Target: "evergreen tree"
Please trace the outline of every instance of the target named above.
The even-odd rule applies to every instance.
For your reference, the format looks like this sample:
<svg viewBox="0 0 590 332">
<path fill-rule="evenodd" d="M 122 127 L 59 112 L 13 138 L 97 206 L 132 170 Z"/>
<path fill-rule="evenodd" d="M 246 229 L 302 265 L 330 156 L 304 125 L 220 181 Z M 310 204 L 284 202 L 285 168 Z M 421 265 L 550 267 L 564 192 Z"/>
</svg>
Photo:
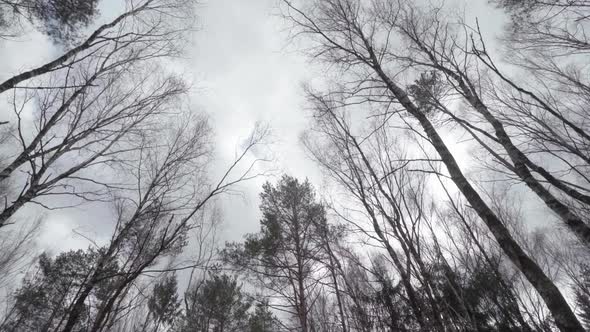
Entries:
<svg viewBox="0 0 590 332">
<path fill-rule="evenodd" d="M 155 285 L 153 289 L 153 293 L 148 300 L 148 322 L 152 321 L 154 325 L 154 331 L 157 331 L 162 324 L 170 326 L 173 322 L 178 314 L 181 303 L 178 297 L 177 290 L 177 280 L 175 275 L 171 275 L 166 277 L 160 282 Z"/>
<path fill-rule="evenodd" d="M 22 285 L 16 292 L 13 306 L 1 330 L 14 331 L 34 331 L 53 330 L 59 327 L 60 323 L 68 316 L 72 300 L 85 282 L 100 254 L 101 250 L 89 249 L 64 252 L 53 258 L 45 253 L 41 255 L 38 260 L 39 269 L 36 273 L 25 278 Z M 74 331 L 86 331 L 92 320 L 93 315 L 111 289 L 113 278 L 104 278 L 96 287 L 82 314 L 78 319 Z M 105 276 L 114 276 L 118 267 L 113 264 L 104 271 Z"/>
<path fill-rule="evenodd" d="M 248 313 L 251 303 L 246 297 L 236 279 L 225 274 L 219 275 L 212 275 L 212 277 L 196 285 L 185 295 L 188 306 L 184 315 L 181 319 L 178 330 L 182 332 L 211 332 L 221 332 L 244 331 L 248 324 Z"/>
<path fill-rule="evenodd" d="M 259 233 L 246 235 L 246 242 L 242 244 L 230 243 L 224 252 L 224 257 L 228 263 L 243 269 L 265 288 L 283 297 L 290 307 L 289 311 L 298 321 L 298 328 L 304 332 L 309 331 L 309 315 L 310 309 L 309 290 L 315 288 L 311 285 L 318 282 L 312 275 L 319 259 L 323 254 L 322 246 L 317 237 L 317 226 L 325 224 L 326 213 L 324 207 L 317 202 L 313 188 L 308 181 L 302 182 L 285 174 L 275 186 L 267 182 L 263 187 L 260 208 L 262 212 L 261 229 Z"/>
<path fill-rule="evenodd" d="M 91 22 L 98 14 L 98 0 L 16 0 L 12 1 L 0 1 L 0 29 L 10 33 L 19 23 L 22 18 L 30 22 L 40 31 L 48 36 L 56 43 L 69 43 L 75 40 L 79 37 L 79 31 L 88 26 Z M 4 35 L 0 31 L 0 36 Z"/>
</svg>

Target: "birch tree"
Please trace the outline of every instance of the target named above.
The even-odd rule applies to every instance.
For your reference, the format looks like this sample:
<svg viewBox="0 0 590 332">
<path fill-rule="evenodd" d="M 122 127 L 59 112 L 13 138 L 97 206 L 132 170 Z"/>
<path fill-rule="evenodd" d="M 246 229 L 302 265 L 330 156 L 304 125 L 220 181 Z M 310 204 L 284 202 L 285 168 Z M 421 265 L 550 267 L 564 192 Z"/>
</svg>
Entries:
<svg viewBox="0 0 590 332">
<path fill-rule="evenodd" d="M 406 53 L 399 45 L 414 45 L 416 39 L 428 41 L 431 35 L 444 38 L 449 34 L 442 30 L 436 30 L 436 26 L 419 14 L 419 9 L 407 3 L 376 2 L 369 4 L 359 1 L 338 1 L 313 2 L 298 6 L 291 2 L 285 1 L 285 16 L 293 22 L 299 35 L 308 36 L 311 43 L 309 51 L 315 58 L 341 70 L 339 74 L 341 81 L 329 95 L 340 96 L 352 103 L 378 105 L 381 111 L 389 115 L 387 123 L 408 124 L 409 130 L 428 142 L 436 152 L 448 176 L 486 225 L 506 255 L 540 294 L 555 320 L 557 327 L 563 331 L 583 331 L 582 326 L 560 290 L 537 263 L 528 255 L 514 238 L 510 231 L 468 179 L 424 107 L 410 95 L 401 76 L 415 74 L 414 69 L 423 66 L 429 68 L 436 67 L 437 55 L 421 57 L 429 51 L 418 48 L 421 52 L 417 55 Z M 472 98 L 474 90 L 461 75 L 454 77 L 453 72 L 443 71 L 449 86 L 459 91 L 462 97 L 494 126 L 499 143 L 510 151 L 514 163 L 519 163 L 519 152 L 509 143 L 509 136 L 504 135 L 501 127 L 481 106 L 477 98 Z M 582 241 L 586 241 L 587 227 L 578 215 L 569 210 L 566 206 L 555 204 L 550 196 L 545 196 L 547 205 L 559 214 L 563 221 Z M 526 184 L 539 196 L 546 195 L 546 189 L 530 178 L 524 171 L 520 176 L 534 182 Z M 434 30 L 430 35 L 422 30 L 415 36 L 407 32 L 407 26 L 423 26 L 426 31 Z M 399 117 L 401 108 L 411 120 Z M 453 51 L 460 48 L 457 46 L 448 50 Z"/>
</svg>

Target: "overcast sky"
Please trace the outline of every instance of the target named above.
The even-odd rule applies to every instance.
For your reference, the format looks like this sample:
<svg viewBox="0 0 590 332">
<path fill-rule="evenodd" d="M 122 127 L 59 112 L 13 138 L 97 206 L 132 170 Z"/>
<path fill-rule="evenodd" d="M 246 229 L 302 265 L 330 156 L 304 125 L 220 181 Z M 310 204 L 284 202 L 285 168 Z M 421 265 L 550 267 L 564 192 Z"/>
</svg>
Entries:
<svg viewBox="0 0 590 332">
<path fill-rule="evenodd" d="M 277 15 L 277 0 L 208 0 L 197 7 L 200 30 L 195 34 L 185 59 L 179 60 L 185 74 L 192 82 L 194 87 L 191 96 L 195 110 L 209 114 L 217 139 L 216 147 L 218 156 L 215 168 L 220 169 L 230 161 L 240 140 L 246 137 L 257 121 L 267 123 L 272 129 L 274 142 L 271 148 L 275 158 L 273 168 L 300 178 L 308 177 L 317 187 L 321 187 L 321 176 L 318 169 L 306 156 L 298 140 L 301 133 L 309 124 L 301 84 L 323 75 L 320 70 L 314 69 L 288 40 L 284 24 Z M 73 248 L 85 248 L 89 242 L 74 233 L 72 228 L 99 240 L 105 240 L 109 234 L 108 213 L 103 207 L 85 205 L 75 209 L 48 212 L 45 230 L 39 241 L 40 248 L 57 251 Z M 258 230 L 258 192 L 265 179 L 260 179 L 241 186 L 243 198 L 233 196 L 223 199 L 224 239 L 237 240 L 245 233 Z M 39 33 L 30 33 L 24 39 L 14 42 L 5 42 L 1 47 L 0 80 L 52 57 L 59 52 Z M 499 32 L 502 16 L 487 5 L 485 0 L 466 1 L 456 1 L 466 7 L 466 18 L 472 22 L 478 16 L 485 35 L 493 39 Z M 116 0 L 104 0 L 100 10 L 106 15 L 114 14 L 120 2 Z"/>
</svg>

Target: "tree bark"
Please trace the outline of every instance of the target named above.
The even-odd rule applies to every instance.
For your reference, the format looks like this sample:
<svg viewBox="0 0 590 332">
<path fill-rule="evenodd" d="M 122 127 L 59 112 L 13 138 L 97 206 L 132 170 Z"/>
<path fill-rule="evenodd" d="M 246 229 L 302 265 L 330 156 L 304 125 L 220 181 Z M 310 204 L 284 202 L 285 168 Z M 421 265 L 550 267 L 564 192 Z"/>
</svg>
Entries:
<svg viewBox="0 0 590 332">
<path fill-rule="evenodd" d="M 78 54 L 94 46 L 93 42 L 96 41 L 103 31 L 114 27 L 126 18 L 146 9 L 147 7 L 153 0 L 147 0 L 143 5 L 132 10 L 122 14 L 109 23 L 102 25 L 96 30 L 81 44 L 73 48 L 61 56 L 39 67 L 14 76 L 0 84 L 0 94 L 15 87 L 18 84 L 29 79 L 51 72 L 59 68 L 59 66 L 64 65 L 69 60 L 73 58 Z"/>
<path fill-rule="evenodd" d="M 523 274 L 544 300 L 553 317 L 558 328 L 563 332 L 575 331 L 580 332 L 586 331 L 581 324 L 560 291 L 539 266 L 536 262 L 530 258 L 513 238 L 506 227 L 485 202 L 465 177 L 452 154 L 428 118 L 412 102 L 405 91 L 395 84 L 382 69 L 372 48 L 368 46 L 371 58 L 371 65 L 373 70 L 386 85 L 388 89 L 401 105 L 418 121 L 447 168 L 452 180 L 484 222 L 504 252 L 511 261 Z"/>
</svg>

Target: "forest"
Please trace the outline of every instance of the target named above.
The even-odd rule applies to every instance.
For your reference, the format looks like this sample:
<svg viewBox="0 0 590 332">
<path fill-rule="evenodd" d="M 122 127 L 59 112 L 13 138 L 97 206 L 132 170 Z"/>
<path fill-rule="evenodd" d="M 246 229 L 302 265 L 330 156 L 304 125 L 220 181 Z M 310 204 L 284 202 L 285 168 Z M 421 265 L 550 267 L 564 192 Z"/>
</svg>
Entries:
<svg viewBox="0 0 590 332">
<path fill-rule="evenodd" d="M 217 127 L 212 111 L 198 105 L 204 94 L 187 75 L 191 63 L 206 61 L 192 55 L 213 51 L 195 42 L 195 36 L 221 44 L 247 67 L 259 61 L 238 49 L 252 40 L 225 40 L 208 31 L 200 16 L 218 0 L 0 0 L 0 75 L 0 331 L 13 332 L 241 332 L 355 332 L 392 331 L 481 332 L 590 332 L 590 109 L 590 0 L 229 0 L 225 2 L 241 8 L 266 6 L 286 54 L 296 54 L 311 70 L 308 79 L 293 83 L 302 100 L 282 100 L 267 112 L 287 118 L 283 103 L 291 103 L 303 125 L 294 144 L 280 144 L 287 133 L 262 120 L 242 121 L 248 134 L 229 144 L 230 133 Z M 300 150 L 312 168 L 283 167 L 277 149 L 288 155 Z M 229 14 L 218 24 L 250 32 L 235 22 Z M 279 74 L 260 73 L 259 79 L 277 83 Z M 241 211 L 236 201 L 249 201 L 252 212 Z M 75 216 L 72 224 L 57 223 L 58 216 Z M 230 109 L 224 116 L 231 121 L 241 113 Z M 255 87 L 258 81 L 246 76 L 241 83 Z M 218 154 L 225 145 L 231 145 L 231 153 Z M 65 226 L 66 239 L 55 236 Z"/>
</svg>

